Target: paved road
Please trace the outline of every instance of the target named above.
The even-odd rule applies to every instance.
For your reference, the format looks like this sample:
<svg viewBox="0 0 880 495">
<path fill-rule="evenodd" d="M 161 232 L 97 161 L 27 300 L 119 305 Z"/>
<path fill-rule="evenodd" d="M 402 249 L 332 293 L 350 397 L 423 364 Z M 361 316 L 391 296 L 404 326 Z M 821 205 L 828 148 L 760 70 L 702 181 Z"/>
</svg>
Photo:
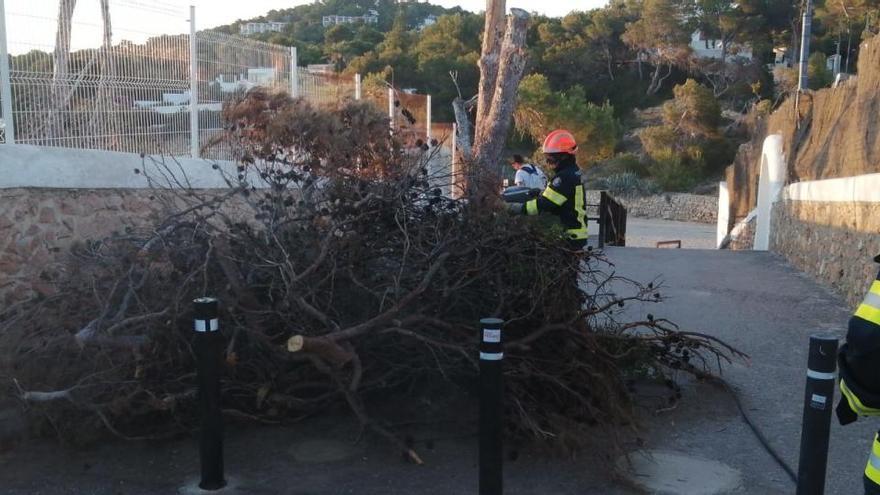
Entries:
<svg viewBox="0 0 880 495">
<path fill-rule="evenodd" d="M 642 305 L 627 309 L 671 319 L 686 329 L 706 332 L 723 339 L 751 356 L 750 362 L 736 364 L 725 371 L 726 378 L 739 389 L 746 409 L 792 467 L 797 465 L 809 334 L 828 331 L 843 338 L 850 312 L 840 299 L 799 272 L 773 254 L 752 252 L 610 248 L 607 255 L 617 264 L 619 274 L 644 280 L 648 277 L 659 276 L 667 287 L 662 293 L 669 299 L 658 305 Z M 746 476 L 745 493 L 758 494 L 794 493 L 785 473 L 773 463 L 741 421 L 732 402 L 724 394 L 705 385 L 695 385 L 686 389 L 681 414 L 655 418 L 651 446 L 698 454 L 727 463 L 743 471 Z M 861 493 L 861 475 L 878 422 L 861 421 L 845 428 L 833 424 L 826 494 L 851 495 Z"/>
<path fill-rule="evenodd" d="M 716 245 L 716 226 L 708 224 L 634 218 L 628 218 L 627 225 L 627 247 L 656 247 L 656 242 L 682 240 L 682 249 L 714 249 Z"/>
</svg>

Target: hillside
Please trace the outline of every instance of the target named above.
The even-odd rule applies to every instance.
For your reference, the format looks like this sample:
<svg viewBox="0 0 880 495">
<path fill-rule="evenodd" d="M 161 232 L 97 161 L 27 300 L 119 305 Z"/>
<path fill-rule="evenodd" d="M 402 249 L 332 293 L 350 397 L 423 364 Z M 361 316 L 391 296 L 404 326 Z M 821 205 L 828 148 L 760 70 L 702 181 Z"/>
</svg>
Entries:
<svg viewBox="0 0 880 495">
<path fill-rule="evenodd" d="M 795 101 L 790 99 L 771 115 L 760 122 L 752 142 L 741 147 L 735 162 L 728 170 L 728 183 L 732 185 L 733 218 L 742 219 L 756 204 L 761 147 L 765 136 L 779 133 L 784 139 L 789 182 L 845 177 L 880 172 L 880 35 L 861 44 L 857 78 L 841 86 L 808 93 L 802 98 L 799 111 L 799 125 L 795 118 Z"/>
<path fill-rule="evenodd" d="M 379 31 L 384 33 L 390 30 L 398 16 L 402 15 L 408 27 L 416 28 L 429 16 L 438 17 L 442 15 L 460 14 L 466 12 L 459 7 L 449 9 L 428 3 L 402 2 L 395 0 L 328 0 L 321 2 L 315 2 L 286 9 L 271 10 L 264 15 L 248 19 L 240 19 L 233 23 L 216 27 L 212 30 L 229 34 L 237 34 L 241 25 L 250 22 L 285 22 L 289 24 L 284 34 L 293 35 L 297 39 L 319 43 L 324 40 L 322 20 L 323 16 L 337 15 L 344 16 L 363 16 L 373 9 L 379 13 L 379 22 L 374 27 Z"/>
</svg>

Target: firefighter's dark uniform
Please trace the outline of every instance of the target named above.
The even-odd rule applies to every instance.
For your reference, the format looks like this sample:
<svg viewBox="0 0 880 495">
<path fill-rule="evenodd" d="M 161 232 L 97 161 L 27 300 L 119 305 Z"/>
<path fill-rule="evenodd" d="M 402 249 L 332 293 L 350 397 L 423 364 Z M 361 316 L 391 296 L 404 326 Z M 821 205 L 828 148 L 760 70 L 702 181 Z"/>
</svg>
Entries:
<svg viewBox="0 0 880 495">
<path fill-rule="evenodd" d="M 841 348 L 839 358 L 841 400 L 837 409 L 838 420 L 844 425 L 854 422 L 858 416 L 880 416 L 880 273 L 867 295 L 850 320 L 845 344 Z M 880 438 L 876 434 L 864 473 L 865 493 L 869 495 L 880 495 Z M 880 262 L 880 255 L 874 260 Z"/>
<path fill-rule="evenodd" d="M 586 245 L 588 235 L 585 202 L 585 189 L 583 185 L 579 168 L 572 162 L 559 167 L 553 180 L 536 199 L 528 201 L 523 208 L 525 213 L 529 215 L 536 215 L 543 212 L 548 212 L 559 216 L 560 221 L 565 229 L 566 236 L 572 248 L 581 249 Z"/>
</svg>

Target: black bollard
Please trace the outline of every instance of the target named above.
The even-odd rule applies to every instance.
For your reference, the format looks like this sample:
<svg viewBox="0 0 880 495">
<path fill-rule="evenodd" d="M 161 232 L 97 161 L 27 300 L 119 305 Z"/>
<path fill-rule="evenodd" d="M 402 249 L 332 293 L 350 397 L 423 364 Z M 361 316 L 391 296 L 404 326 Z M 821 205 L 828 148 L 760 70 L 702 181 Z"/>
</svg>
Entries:
<svg viewBox="0 0 880 495">
<path fill-rule="evenodd" d="M 503 359 L 502 328 L 503 320 L 493 318 L 481 319 L 480 368 L 479 457 L 479 495 L 501 495 L 503 491 L 502 473 L 503 469 L 502 441 L 504 424 L 503 409 L 503 392 L 502 369 Z"/>
<path fill-rule="evenodd" d="M 198 376 L 198 396 L 201 421 L 200 442 L 201 481 L 198 487 L 204 490 L 218 490 L 226 486 L 224 475 L 223 442 L 223 422 L 221 406 L 221 396 L 220 377 L 223 366 L 224 343 L 219 328 L 219 301 L 214 298 L 199 298 L 194 301 L 194 325 L 195 335 L 193 347 L 196 355 Z"/>
<path fill-rule="evenodd" d="M 797 495 L 823 495 L 825 486 L 832 408 L 834 397 L 836 362 L 838 351 L 838 341 L 836 337 L 828 336 L 811 336 L 808 363 L 798 474 Z"/>
</svg>

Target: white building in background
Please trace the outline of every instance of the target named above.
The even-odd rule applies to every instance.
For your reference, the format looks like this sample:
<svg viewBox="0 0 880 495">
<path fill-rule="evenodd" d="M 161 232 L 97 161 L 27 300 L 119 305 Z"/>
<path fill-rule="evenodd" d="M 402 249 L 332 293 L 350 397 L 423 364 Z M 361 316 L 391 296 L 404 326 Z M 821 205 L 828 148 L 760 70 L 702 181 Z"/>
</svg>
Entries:
<svg viewBox="0 0 880 495">
<path fill-rule="evenodd" d="M 306 71 L 311 74 L 321 75 L 334 74 L 336 67 L 334 64 L 310 64 L 306 66 Z"/>
<path fill-rule="evenodd" d="M 247 81 L 258 86 L 272 86 L 276 81 L 277 76 L 275 68 L 247 68 Z"/>
<path fill-rule="evenodd" d="M 379 11 L 372 9 L 362 16 L 345 16 L 335 15 L 323 16 L 322 23 L 325 28 L 336 25 L 345 24 L 354 24 L 358 23 L 369 24 L 378 24 L 379 18 Z"/>
<path fill-rule="evenodd" d="M 429 15 L 421 22 L 417 28 L 420 32 L 421 31 L 428 27 L 437 23 L 437 17 L 433 15 Z"/>
<path fill-rule="evenodd" d="M 272 32 L 282 32 L 288 24 L 287 22 L 249 22 L 240 26 L 240 34 L 243 36 L 247 36 L 261 33 Z"/>
<path fill-rule="evenodd" d="M 701 31 L 697 30 L 692 34 L 690 47 L 697 58 L 706 59 L 721 59 L 724 46 L 724 42 L 720 40 L 711 39 L 704 35 Z M 726 56 L 729 61 L 738 58 L 749 61 L 753 59 L 753 52 L 750 46 L 734 43 L 728 44 Z"/>
</svg>

